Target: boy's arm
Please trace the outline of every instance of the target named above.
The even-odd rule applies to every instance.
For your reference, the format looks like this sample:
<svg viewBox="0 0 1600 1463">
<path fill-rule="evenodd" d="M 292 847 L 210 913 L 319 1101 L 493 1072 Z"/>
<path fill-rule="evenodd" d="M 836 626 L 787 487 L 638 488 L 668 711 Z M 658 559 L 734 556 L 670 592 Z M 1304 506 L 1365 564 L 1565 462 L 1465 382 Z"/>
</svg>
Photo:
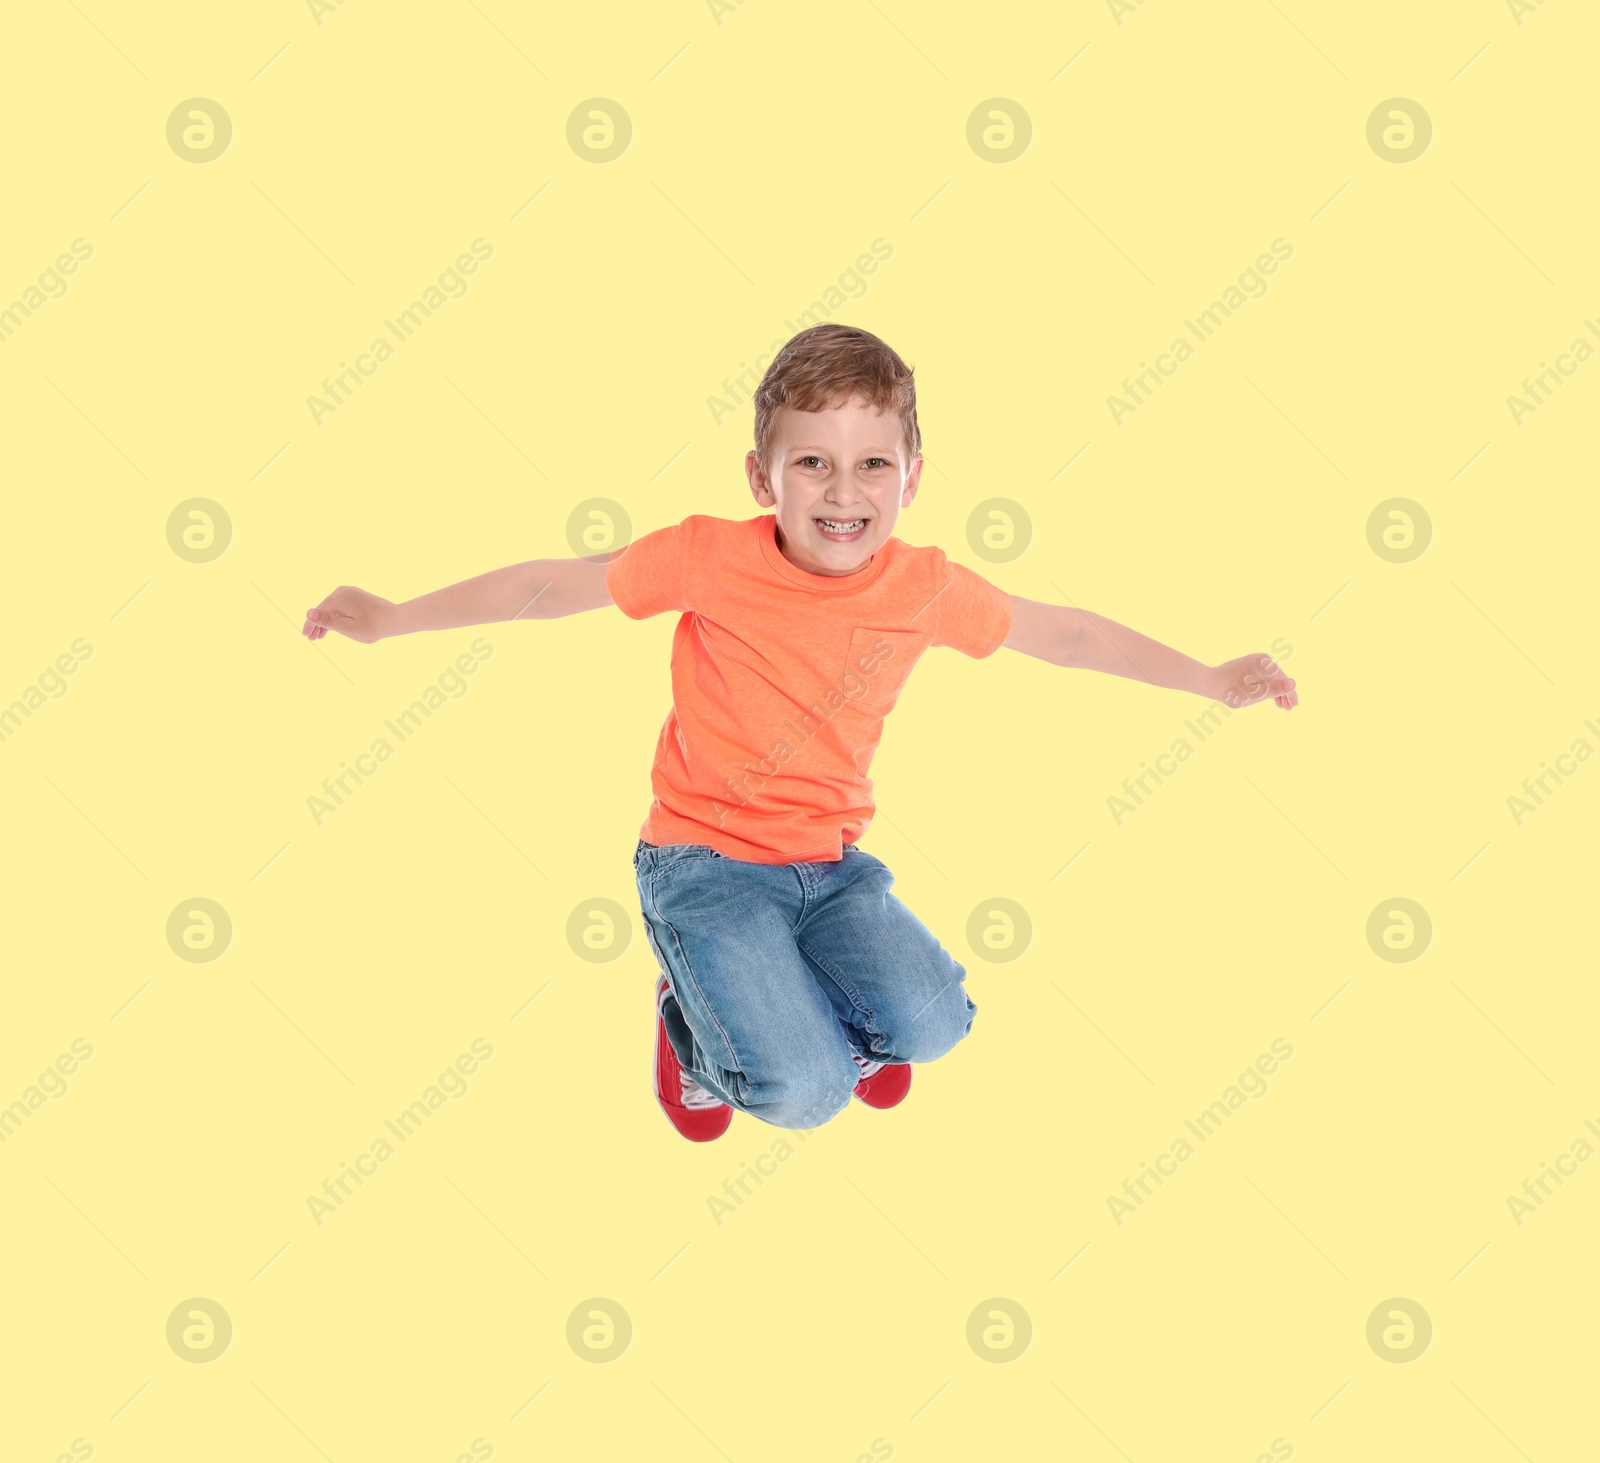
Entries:
<svg viewBox="0 0 1600 1463">
<path fill-rule="evenodd" d="M 395 635 L 522 619 L 552 619 L 613 604 L 605 576 L 610 553 L 586 558 L 534 560 L 501 568 L 397 604 L 350 585 L 337 588 L 307 614 L 302 634 L 315 641 L 332 629 L 364 644 Z"/>
<path fill-rule="evenodd" d="M 1254 653 L 1210 667 L 1093 611 L 1033 601 L 1012 595 L 1013 622 L 1003 646 L 1060 666 L 1090 669 L 1147 682 L 1155 686 L 1186 691 L 1238 708 L 1271 696 L 1283 710 L 1299 704 L 1294 680 L 1286 676 L 1267 653 Z"/>
</svg>

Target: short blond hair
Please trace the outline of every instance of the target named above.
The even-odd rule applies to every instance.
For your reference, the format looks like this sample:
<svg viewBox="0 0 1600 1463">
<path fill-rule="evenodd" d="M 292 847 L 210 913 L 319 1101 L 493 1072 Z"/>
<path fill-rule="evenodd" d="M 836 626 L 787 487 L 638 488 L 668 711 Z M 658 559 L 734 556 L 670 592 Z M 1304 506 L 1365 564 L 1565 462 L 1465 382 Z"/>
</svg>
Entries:
<svg viewBox="0 0 1600 1463">
<path fill-rule="evenodd" d="M 897 416 L 912 459 L 921 449 L 913 371 L 892 348 L 875 335 L 861 328 L 831 322 L 816 325 L 793 336 L 772 360 L 754 396 L 755 420 L 755 448 L 762 466 L 767 467 L 777 412 L 785 407 L 800 411 L 817 411 L 839 406 L 857 397 L 881 413 Z"/>
</svg>

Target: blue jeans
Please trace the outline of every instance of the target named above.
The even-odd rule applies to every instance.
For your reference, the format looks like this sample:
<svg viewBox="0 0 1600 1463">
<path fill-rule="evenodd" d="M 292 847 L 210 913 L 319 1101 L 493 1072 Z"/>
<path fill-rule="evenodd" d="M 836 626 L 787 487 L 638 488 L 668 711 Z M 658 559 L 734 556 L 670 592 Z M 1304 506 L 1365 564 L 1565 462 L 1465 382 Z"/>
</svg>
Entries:
<svg viewBox="0 0 1600 1463">
<path fill-rule="evenodd" d="M 889 892 L 895 876 L 878 858 L 849 844 L 840 860 L 768 865 L 731 858 L 703 844 L 656 846 L 640 840 L 633 858 L 645 929 L 668 985 L 660 1007 L 669 1041 L 685 1071 L 730 1106 L 779 1127 L 810 1130 L 845 1108 L 860 1077 L 851 1053 L 889 1064 L 932 1061 L 951 1049 L 970 1029 L 976 1010 L 963 985 L 965 972 L 914 914 Z"/>
</svg>

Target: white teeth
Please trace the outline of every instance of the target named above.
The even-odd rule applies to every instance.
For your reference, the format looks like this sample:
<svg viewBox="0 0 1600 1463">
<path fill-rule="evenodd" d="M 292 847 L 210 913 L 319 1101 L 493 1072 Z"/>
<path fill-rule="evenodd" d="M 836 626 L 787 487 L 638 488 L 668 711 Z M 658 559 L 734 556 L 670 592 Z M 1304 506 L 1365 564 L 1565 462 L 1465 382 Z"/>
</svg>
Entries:
<svg viewBox="0 0 1600 1463">
<path fill-rule="evenodd" d="M 865 527 L 866 519 L 860 519 L 843 522 L 835 520 L 818 519 L 817 522 L 830 531 L 842 533 L 852 532 Z"/>
</svg>

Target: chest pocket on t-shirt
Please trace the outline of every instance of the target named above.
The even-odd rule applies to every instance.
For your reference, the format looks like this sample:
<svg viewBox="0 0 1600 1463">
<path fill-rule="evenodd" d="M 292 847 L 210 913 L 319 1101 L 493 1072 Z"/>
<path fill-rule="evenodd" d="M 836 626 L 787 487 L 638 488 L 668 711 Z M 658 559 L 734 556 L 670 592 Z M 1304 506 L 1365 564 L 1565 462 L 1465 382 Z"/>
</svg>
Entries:
<svg viewBox="0 0 1600 1463">
<path fill-rule="evenodd" d="M 848 705 L 875 716 L 884 715 L 894 704 L 917 660 L 932 638 L 925 632 L 858 627 L 852 631 L 846 663 L 837 686 Z"/>
</svg>

